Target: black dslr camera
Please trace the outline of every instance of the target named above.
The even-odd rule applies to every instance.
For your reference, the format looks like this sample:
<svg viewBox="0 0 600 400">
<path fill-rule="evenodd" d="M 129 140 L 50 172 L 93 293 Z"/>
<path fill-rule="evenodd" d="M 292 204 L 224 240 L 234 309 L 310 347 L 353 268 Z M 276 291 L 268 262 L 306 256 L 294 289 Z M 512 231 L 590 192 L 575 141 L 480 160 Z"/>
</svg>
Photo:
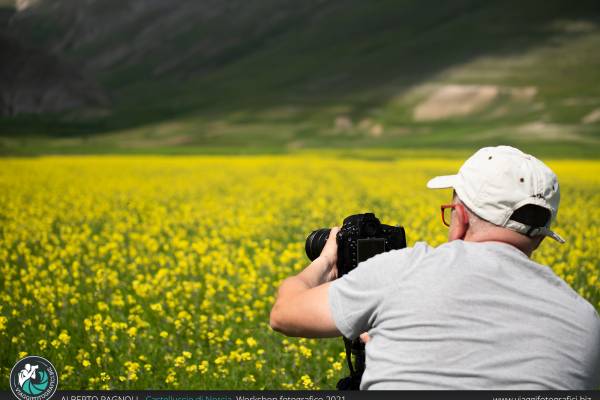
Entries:
<svg viewBox="0 0 600 400">
<path fill-rule="evenodd" d="M 373 213 L 366 213 L 349 216 L 343 220 L 343 224 L 336 236 L 338 248 L 337 261 L 338 278 L 357 267 L 358 263 L 366 260 L 378 254 L 395 249 L 401 249 L 406 247 L 406 240 L 404 228 L 400 226 L 383 225 Z M 358 390 L 365 367 L 365 346 L 360 339 L 350 340 L 343 337 L 346 350 L 346 356 L 350 371 L 350 376 L 342 379 L 337 383 L 337 388 L 341 390 Z M 308 257 L 311 261 L 315 260 L 320 254 L 327 240 L 331 230 L 326 228 L 313 231 L 306 239 L 305 250 Z M 353 365 L 352 358 L 352 353 L 355 360 Z"/>
</svg>

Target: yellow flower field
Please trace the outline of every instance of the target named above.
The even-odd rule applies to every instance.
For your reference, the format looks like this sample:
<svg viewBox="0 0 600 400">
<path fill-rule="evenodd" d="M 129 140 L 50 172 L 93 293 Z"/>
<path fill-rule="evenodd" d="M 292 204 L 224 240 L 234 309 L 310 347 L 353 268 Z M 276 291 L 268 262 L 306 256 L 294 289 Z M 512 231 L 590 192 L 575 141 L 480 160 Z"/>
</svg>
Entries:
<svg viewBox="0 0 600 400">
<path fill-rule="evenodd" d="M 61 389 L 110 388 L 248 389 L 253 388 L 332 388 L 346 370 L 341 339 L 313 340 L 286 338 L 270 330 L 267 317 L 280 281 L 309 263 L 304 253 L 304 239 L 314 229 L 340 224 L 346 215 L 373 210 L 383 223 L 405 225 L 409 246 L 422 239 L 436 245 L 445 241 L 446 231 L 440 220 L 438 205 L 449 202 L 450 192 L 426 190 L 425 183 L 433 175 L 455 173 L 463 160 L 409 159 L 390 161 L 364 161 L 320 155 L 289 155 L 285 156 L 226 157 L 50 157 L 0 160 L 0 388 L 7 389 L 9 372 L 16 360 L 26 355 L 40 355 L 50 360 L 58 370 Z M 555 230 L 569 241 L 563 246 L 547 239 L 534 259 L 550 266 L 596 307 L 600 309 L 600 161 L 547 161 L 559 176 L 563 200 Z"/>
</svg>

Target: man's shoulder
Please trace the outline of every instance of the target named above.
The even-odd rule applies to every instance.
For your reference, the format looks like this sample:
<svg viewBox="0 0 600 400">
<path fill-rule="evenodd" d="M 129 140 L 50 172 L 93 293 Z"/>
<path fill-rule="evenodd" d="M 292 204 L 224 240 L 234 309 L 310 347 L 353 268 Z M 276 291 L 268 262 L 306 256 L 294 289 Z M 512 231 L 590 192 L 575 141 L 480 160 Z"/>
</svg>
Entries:
<svg viewBox="0 0 600 400">
<path fill-rule="evenodd" d="M 367 261 L 374 263 L 388 263 L 392 261 L 398 261 L 411 259 L 415 259 L 419 257 L 432 251 L 434 248 L 425 242 L 417 242 L 412 246 L 400 249 L 396 249 L 392 250 L 382 253 L 376 255 Z"/>
<path fill-rule="evenodd" d="M 575 295 L 576 300 L 575 301 L 578 317 L 582 322 L 587 330 L 595 334 L 595 340 L 597 345 L 600 344 L 600 317 L 598 313 L 596 308 L 586 299 L 580 295 L 573 289 L 567 285 L 567 286 Z"/>
<path fill-rule="evenodd" d="M 434 248 L 425 242 L 417 242 L 412 246 L 401 249 L 396 249 L 378 254 L 359 264 L 359 268 L 372 271 L 376 271 L 383 276 L 401 276 L 407 274 L 411 270 L 419 265 L 422 258 L 434 250 Z"/>
</svg>

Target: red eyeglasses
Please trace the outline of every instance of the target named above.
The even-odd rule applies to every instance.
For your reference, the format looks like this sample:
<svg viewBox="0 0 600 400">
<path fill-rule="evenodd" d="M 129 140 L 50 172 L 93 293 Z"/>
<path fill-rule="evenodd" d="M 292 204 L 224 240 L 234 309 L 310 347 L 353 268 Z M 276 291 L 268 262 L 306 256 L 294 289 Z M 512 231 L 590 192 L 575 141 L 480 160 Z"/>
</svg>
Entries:
<svg viewBox="0 0 600 400">
<path fill-rule="evenodd" d="M 466 215 L 463 204 L 448 204 L 446 205 L 441 205 L 441 214 L 442 222 L 443 222 L 445 226 L 449 227 L 450 226 L 451 216 L 451 211 L 450 212 L 446 212 L 446 210 L 454 210 L 452 209 L 458 208 L 459 212 L 461 212 L 464 220 L 466 220 Z"/>
</svg>

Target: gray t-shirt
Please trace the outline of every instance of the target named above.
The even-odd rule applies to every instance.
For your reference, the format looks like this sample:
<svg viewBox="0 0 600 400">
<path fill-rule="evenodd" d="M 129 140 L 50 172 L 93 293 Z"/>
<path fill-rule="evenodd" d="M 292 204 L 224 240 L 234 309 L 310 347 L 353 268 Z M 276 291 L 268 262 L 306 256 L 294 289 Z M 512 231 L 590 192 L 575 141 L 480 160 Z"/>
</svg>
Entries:
<svg viewBox="0 0 600 400">
<path fill-rule="evenodd" d="M 330 306 L 335 323 L 344 336 L 354 338 L 367 331 L 371 338 L 366 347 L 366 368 L 360 389 L 597 389 L 600 383 L 600 319 L 594 307 L 581 297 L 549 268 L 534 262 L 513 246 L 498 242 L 475 243 L 456 240 L 434 248 L 420 241 L 413 247 L 380 254 L 362 263 L 353 271 L 332 283 L 329 290 Z"/>
</svg>

